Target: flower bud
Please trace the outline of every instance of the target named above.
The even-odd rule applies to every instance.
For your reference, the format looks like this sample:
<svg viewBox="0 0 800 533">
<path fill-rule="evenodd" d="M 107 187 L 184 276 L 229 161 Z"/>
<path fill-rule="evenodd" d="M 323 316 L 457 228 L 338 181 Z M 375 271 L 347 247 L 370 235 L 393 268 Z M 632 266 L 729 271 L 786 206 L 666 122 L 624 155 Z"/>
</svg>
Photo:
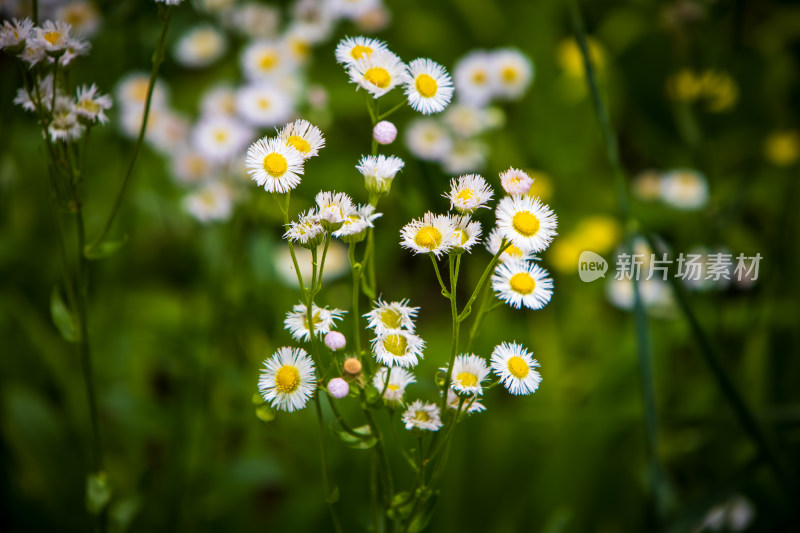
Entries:
<svg viewBox="0 0 800 533">
<path fill-rule="evenodd" d="M 330 331 L 325 337 L 324 341 L 326 345 L 329 349 L 333 351 L 337 351 L 343 349 L 346 344 L 346 340 L 345 336 L 341 333 L 337 331 Z"/>
<path fill-rule="evenodd" d="M 330 380 L 328 384 L 328 390 L 332 397 L 339 399 L 347 396 L 349 392 L 349 384 L 343 379 L 339 377 Z"/>
<path fill-rule="evenodd" d="M 362 367 L 361 363 L 358 358 L 351 357 L 344 360 L 344 372 L 349 375 L 355 376 L 361 373 Z"/>
<path fill-rule="evenodd" d="M 379 144 L 386 145 L 390 144 L 395 141 L 397 134 L 397 129 L 394 124 L 388 121 L 380 121 L 375 126 L 373 130 L 373 137 Z"/>
</svg>

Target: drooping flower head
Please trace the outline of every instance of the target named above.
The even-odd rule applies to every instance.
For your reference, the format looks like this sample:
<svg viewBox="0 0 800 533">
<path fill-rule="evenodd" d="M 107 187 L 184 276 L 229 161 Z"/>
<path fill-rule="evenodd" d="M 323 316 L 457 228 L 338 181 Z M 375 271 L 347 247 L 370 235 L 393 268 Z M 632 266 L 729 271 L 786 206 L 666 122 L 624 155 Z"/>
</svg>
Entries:
<svg viewBox="0 0 800 533">
<path fill-rule="evenodd" d="M 340 228 L 332 233 L 333 236 L 339 238 L 346 243 L 350 243 L 361 242 L 366 236 L 366 230 L 371 227 L 374 227 L 373 221 L 383 215 L 374 211 L 375 207 L 370 204 L 356 205 L 354 210 L 349 214 Z"/>
</svg>

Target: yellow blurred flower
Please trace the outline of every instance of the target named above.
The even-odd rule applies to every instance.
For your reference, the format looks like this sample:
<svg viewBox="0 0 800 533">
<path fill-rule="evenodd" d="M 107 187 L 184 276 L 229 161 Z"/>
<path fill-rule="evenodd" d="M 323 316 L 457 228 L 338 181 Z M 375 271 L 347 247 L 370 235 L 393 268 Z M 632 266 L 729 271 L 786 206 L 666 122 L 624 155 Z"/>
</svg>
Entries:
<svg viewBox="0 0 800 533">
<path fill-rule="evenodd" d="M 525 172 L 534 180 L 528 193 L 529 196 L 535 196 L 546 202 L 553 196 L 553 189 L 552 178 L 544 172 L 529 170 Z"/>
<path fill-rule="evenodd" d="M 580 254 L 584 251 L 589 250 L 602 255 L 611 251 L 618 245 L 622 234 L 622 229 L 618 221 L 612 217 L 604 215 L 597 215 L 584 218 L 580 221 L 572 232 L 555 240 L 549 253 L 548 258 L 554 269 L 563 273 L 576 273 Z"/>
<path fill-rule="evenodd" d="M 692 102 L 698 99 L 702 93 L 702 79 L 689 69 L 683 69 L 669 76 L 667 83 L 667 88 L 669 96 L 674 100 L 684 102 Z"/>
<path fill-rule="evenodd" d="M 577 41 L 573 38 L 568 38 L 561 41 L 558 46 L 556 51 L 557 61 L 559 65 L 569 77 L 583 78 L 585 73 L 583 59 L 581 51 Z M 606 55 L 605 51 L 600 43 L 591 37 L 587 37 L 587 44 L 589 51 L 590 58 L 595 69 L 600 72 L 605 68 L 606 60 Z"/>
<path fill-rule="evenodd" d="M 778 166 L 789 166 L 796 162 L 800 156 L 800 131 L 792 130 L 772 132 L 764 141 L 764 154 L 767 160 Z"/>
<path fill-rule="evenodd" d="M 667 92 L 673 100 L 690 103 L 700 99 L 705 100 L 708 111 L 715 112 L 723 112 L 733 107 L 738 102 L 739 90 L 736 82 L 727 72 L 707 70 L 698 73 L 688 69 L 682 69 L 669 77 L 667 81 Z"/>
<path fill-rule="evenodd" d="M 575 273 L 578 265 L 579 257 L 583 249 L 577 241 L 577 240 L 570 236 L 562 236 L 555 240 L 548 254 L 547 258 L 555 270 L 564 273 Z"/>
</svg>

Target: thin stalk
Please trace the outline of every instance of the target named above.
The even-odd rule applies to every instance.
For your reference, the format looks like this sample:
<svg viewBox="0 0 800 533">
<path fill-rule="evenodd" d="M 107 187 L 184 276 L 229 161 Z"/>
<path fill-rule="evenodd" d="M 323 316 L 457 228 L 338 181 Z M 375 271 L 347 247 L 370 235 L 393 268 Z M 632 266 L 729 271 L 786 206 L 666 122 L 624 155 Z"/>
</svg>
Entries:
<svg viewBox="0 0 800 533">
<path fill-rule="evenodd" d="M 479 293 L 482 291 L 484 285 L 487 281 L 490 274 L 493 272 L 501 254 L 512 244 L 504 241 L 485 269 L 476 287 L 466 305 L 458 316 L 458 321 L 461 322 L 465 320 L 470 315 L 472 306 Z"/>
<path fill-rule="evenodd" d="M 340 533 L 343 531 L 334 503 L 332 496 L 333 495 L 328 472 L 328 466 L 323 419 L 320 399 L 318 393 L 314 399 L 320 433 L 320 450 L 323 473 L 323 480 L 325 487 L 326 495 L 326 499 L 334 526 L 335 532 Z"/>
<path fill-rule="evenodd" d="M 349 243 L 348 254 L 351 267 L 353 284 L 352 295 L 352 308 L 353 338 L 356 351 L 359 358 L 362 359 L 361 346 L 360 316 L 359 309 L 359 299 L 360 293 L 359 288 L 362 271 L 362 265 L 356 262 L 355 255 L 356 243 Z"/>
<path fill-rule="evenodd" d="M 448 365 L 447 374 L 442 392 L 442 398 L 440 412 L 442 417 L 446 413 L 448 392 L 451 384 L 454 361 L 457 354 L 460 329 L 460 322 L 456 299 L 457 277 L 456 261 L 453 255 L 449 255 L 448 260 L 450 279 L 450 287 L 449 296 L 451 307 L 452 328 L 451 339 L 451 348 L 450 359 Z M 457 420 L 453 420 L 454 426 Z"/>
<path fill-rule="evenodd" d="M 364 435 L 361 434 L 352 429 L 350 426 L 344 419 L 337 407 L 336 402 L 331 399 L 330 395 L 326 395 L 327 399 L 335 418 L 340 425 L 344 431 L 352 436 L 360 439 L 364 439 Z"/>
<path fill-rule="evenodd" d="M 387 111 L 377 116 L 377 120 L 379 121 L 383 120 L 391 115 L 406 105 L 406 101 L 403 100 Z"/>
<path fill-rule="evenodd" d="M 477 313 L 470 329 L 466 345 L 465 352 L 470 352 L 474 340 L 481 325 L 484 315 L 489 313 L 486 309 L 486 304 L 489 299 L 488 295 L 489 285 L 485 284 L 479 296 L 480 301 Z"/>
<path fill-rule="evenodd" d="M 429 256 L 433 265 L 436 276 L 439 283 L 442 291 L 442 295 L 446 298 L 450 298 L 450 294 L 445 285 L 441 276 L 438 266 L 437 261 L 434 254 L 430 253 Z"/>
</svg>

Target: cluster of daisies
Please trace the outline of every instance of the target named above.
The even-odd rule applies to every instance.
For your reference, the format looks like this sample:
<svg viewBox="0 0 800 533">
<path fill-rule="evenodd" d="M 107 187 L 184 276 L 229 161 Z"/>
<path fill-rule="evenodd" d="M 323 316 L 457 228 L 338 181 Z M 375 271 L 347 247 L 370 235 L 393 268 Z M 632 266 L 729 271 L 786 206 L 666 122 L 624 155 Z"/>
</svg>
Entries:
<svg viewBox="0 0 800 533">
<path fill-rule="evenodd" d="M 445 172 L 452 175 L 478 171 L 485 165 L 489 152 L 489 145 L 482 139 L 483 135 L 502 126 L 505 119 L 504 111 L 493 103 L 504 100 L 517 100 L 523 97 L 534 79 L 534 68 L 530 59 L 517 49 L 504 48 L 491 51 L 472 51 L 456 62 L 453 71 L 453 78 L 456 100 L 440 117 L 416 118 L 409 123 L 404 136 L 405 143 L 410 152 L 422 160 L 439 163 Z"/>
</svg>

